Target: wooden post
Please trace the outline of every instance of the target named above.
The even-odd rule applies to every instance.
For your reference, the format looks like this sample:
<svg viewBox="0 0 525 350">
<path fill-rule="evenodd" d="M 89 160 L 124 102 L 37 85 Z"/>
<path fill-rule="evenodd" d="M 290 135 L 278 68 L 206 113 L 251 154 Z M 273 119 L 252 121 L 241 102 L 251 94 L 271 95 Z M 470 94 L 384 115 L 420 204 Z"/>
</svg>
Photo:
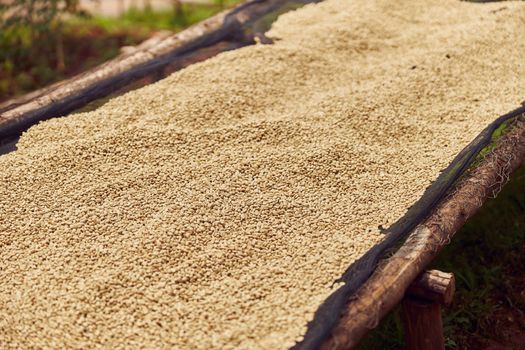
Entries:
<svg viewBox="0 0 525 350">
<path fill-rule="evenodd" d="M 455 289 L 455 280 L 453 274 L 435 270 L 431 270 L 423 273 L 411 284 L 407 290 L 402 303 L 402 318 L 407 350 L 445 350 L 441 312 L 441 305 L 447 305 L 452 302 Z"/>
</svg>

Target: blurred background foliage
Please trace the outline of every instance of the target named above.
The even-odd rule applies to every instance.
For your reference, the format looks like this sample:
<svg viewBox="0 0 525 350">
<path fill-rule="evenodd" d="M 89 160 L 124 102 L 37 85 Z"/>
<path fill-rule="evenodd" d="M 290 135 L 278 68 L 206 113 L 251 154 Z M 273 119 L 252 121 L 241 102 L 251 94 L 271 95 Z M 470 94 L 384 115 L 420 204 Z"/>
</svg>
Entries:
<svg viewBox="0 0 525 350">
<path fill-rule="evenodd" d="M 0 102 L 37 89 L 84 71 L 118 55 L 122 46 L 136 45 L 160 30 L 178 31 L 218 12 L 224 8 L 240 1 L 238 0 L 175 0 L 158 1 L 144 0 L 139 2 L 131 0 L 0 0 Z M 106 12 L 111 6 L 117 10 L 110 14 Z"/>
</svg>

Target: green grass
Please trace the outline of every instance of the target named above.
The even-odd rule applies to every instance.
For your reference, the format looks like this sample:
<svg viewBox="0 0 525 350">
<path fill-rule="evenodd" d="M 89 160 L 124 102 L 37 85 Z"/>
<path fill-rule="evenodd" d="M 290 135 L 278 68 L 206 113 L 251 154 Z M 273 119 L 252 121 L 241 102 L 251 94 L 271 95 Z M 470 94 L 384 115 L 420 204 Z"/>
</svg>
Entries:
<svg viewBox="0 0 525 350">
<path fill-rule="evenodd" d="M 219 12 L 223 9 L 240 2 L 240 0 L 224 0 L 223 5 L 215 4 L 183 4 L 180 13 L 176 13 L 172 10 L 156 11 L 147 8 L 143 10 L 135 8 L 131 8 L 122 15 L 117 17 L 105 17 L 101 16 L 79 17 L 74 18 L 69 22 L 79 25 L 85 24 L 98 26 L 109 32 L 128 30 L 150 31 L 161 30 L 170 30 L 177 31 L 185 28 L 188 26 L 203 20 Z"/>
<path fill-rule="evenodd" d="M 516 280 L 523 277 L 525 262 L 524 252 L 525 244 L 525 166 L 515 174 L 496 199 L 489 200 L 484 206 L 456 235 L 449 246 L 444 249 L 430 267 L 454 273 L 457 281 L 457 289 L 454 304 L 443 312 L 444 331 L 447 349 L 474 349 L 478 347 L 474 343 L 480 339 L 485 340 L 490 339 L 501 340 L 501 327 L 494 327 L 496 310 L 507 309 L 525 310 L 525 304 L 522 299 L 516 297 Z M 380 324 L 377 328 L 369 333 L 362 342 L 359 349 L 403 349 L 403 333 L 397 308 L 391 312 Z"/>
<path fill-rule="evenodd" d="M 98 65 L 117 56 L 122 46 L 137 45 L 159 30 L 179 31 L 195 23 L 205 19 L 236 3 L 241 0 L 225 0 L 210 4 L 184 4 L 178 12 L 168 10 L 166 11 L 140 10 L 132 8 L 119 17 L 109 17 L 82 15 L 71 17 L 64 22 L 54 21 L 46 31 L 38 30 L 26 25 L 20 25 L 8 30 L 0 31 L 0 102 L 7 99 L 26 93 L 74 75 Z"/>
<path fill-rule="evenodd" d="M 486 155 L 492 151 L 496 146 L 496 142 L 503 134 L 507 132 L 510 127 L 512 126 L 516 119 L 511 119 L 502 123 L 495 129 L 491 136 L 491 141 L 488 145 L 481 149 L 476 158 L 471 166 L 476 166 L 480 161 L 484 159 Z"/>
</svg>

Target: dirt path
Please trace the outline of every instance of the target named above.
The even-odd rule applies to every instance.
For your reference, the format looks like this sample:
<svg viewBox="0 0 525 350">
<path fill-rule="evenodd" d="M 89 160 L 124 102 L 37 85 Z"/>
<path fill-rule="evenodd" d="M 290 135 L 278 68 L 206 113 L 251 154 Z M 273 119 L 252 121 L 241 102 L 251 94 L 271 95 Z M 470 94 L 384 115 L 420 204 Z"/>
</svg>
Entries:
<svg viewBox="0 0 525 350">
<path fill-rule="evenodd" d="M 333 281 L 355 260 L 381 239 L 378 226 L 390 226 L 417 200 L 427 186 L 464 146 L 497 116 L 518 106 L 525 96 L 525 2 L 478 4 L 455 1 L 367 1 L 330 0 L 281 17 L 269 34 L 277 43 L 236 50 L 187 68 L 158 83 L 114 99 L 96 111 L 39 124 L 22 137 L 18 151 L 0 158 L 0 319 L 0 347 L 104 348 L 286 349 L 300 339 L 318 306 L 331 293 Z"/>
</svg>

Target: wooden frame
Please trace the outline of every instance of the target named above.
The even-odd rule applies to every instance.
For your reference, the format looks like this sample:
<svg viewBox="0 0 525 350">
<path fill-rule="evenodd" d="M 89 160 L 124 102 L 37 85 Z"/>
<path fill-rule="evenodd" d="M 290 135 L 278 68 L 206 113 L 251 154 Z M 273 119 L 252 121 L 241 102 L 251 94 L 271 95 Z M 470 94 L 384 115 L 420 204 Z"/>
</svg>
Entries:
<svg viewBox="0 0 525 350">
<path fill-rule="evenodd" d="M 513 125 L 510 130 L 497 141 L 496 146 L 476 167 L 468 172 L 459 182 L 455 189 L 434 211 L 427 219 L 413 230 L 406 241 L 394 255 L 380 263 L 373 274 L 348 303 L 339 322 L 330 335 L 320 347 L 324 350 L 335 350 L 350 349 L 356 346 L 366 333 L 377 326 L 378 322 L 396 305 L 401 301 L 408 287 L 437 255 L 469 218 L 473 216 L 489 197 L 494 197 L 508 179 L 511 173 L 517 170 L 525 160 L 525 122 L 520 120 Z"/>
</svg>

